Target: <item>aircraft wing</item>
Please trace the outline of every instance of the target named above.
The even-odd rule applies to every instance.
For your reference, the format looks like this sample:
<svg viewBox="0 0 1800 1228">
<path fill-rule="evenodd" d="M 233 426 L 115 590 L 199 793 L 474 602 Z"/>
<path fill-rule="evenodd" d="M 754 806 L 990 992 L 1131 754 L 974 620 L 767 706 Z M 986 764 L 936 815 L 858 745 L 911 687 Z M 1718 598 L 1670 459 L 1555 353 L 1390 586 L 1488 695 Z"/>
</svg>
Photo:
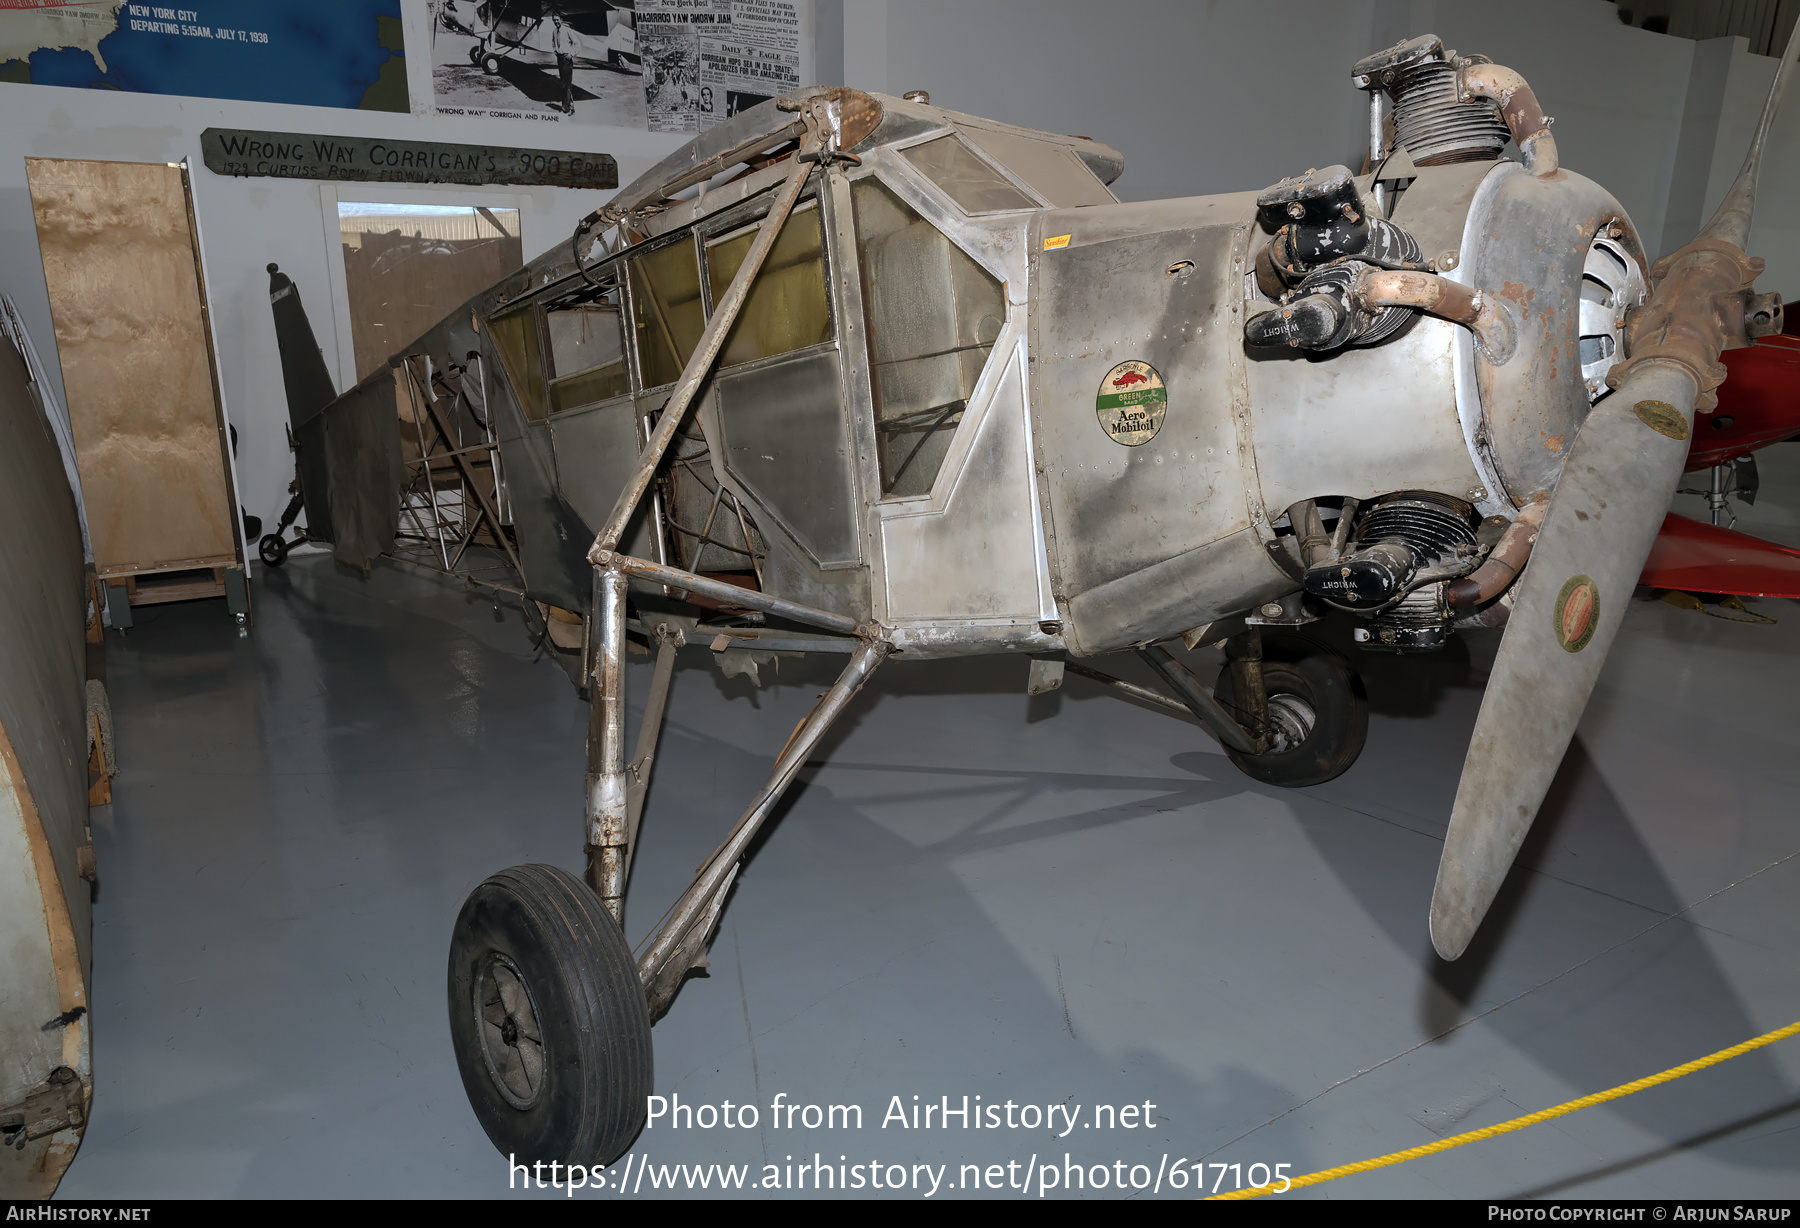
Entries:
<svg viewBox="0 0 1800 1228">
<path fill-rule="evenodd" d="M 1638 582 L 1654 588 L 1689 592 L 1754 596 L 1800 598 L 1800 550 L 1672 513 L 1665 520 Z"/>
<path fill-rule="evenodd" d="M 1777 335 L 1759 339 L 1751 346 L 1726 352 L 1720 358 L 1731 374 L 1719 391 L 1718 411 L 1697 421 L 1685 470 L 1691 472 L 1722 464 L 1779 441 L 1800 436 L 1800 337 Z"/>
</svg>

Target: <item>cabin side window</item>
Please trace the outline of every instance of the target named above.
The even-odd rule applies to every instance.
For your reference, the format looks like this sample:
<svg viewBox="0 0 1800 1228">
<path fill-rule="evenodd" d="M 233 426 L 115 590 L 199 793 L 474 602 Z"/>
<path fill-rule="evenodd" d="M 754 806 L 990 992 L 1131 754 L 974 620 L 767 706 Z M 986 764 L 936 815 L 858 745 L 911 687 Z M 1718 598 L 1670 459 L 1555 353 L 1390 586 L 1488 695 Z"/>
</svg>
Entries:
<svg viewBox="0 0 1800 1228">
<path fill-rule="evenodd" d="M 969 128 L 961 130 L 966 139 L 1001 164 L 1055 207 L 1076 207 L 1117 203 L 1116 199 L 1073 149 L 1066 145 L 990 129 Z"/>
<path fill-rule="evenodd" d="M 832 334 L 825 275 L 822 226 L 817 202 L 809 202 L 790 213 L 751 286 L 742 310 L 726 338 L 718 365 L 725 368 L 794 351 L 828 341 Z M 714 303 L 722 298 L 743 262 L 758 232 L 756 223 L 707 243 L 707 271 Z"/>
<path fill-rule="evenodd" d="M 978 156 L 955 135 L 946 135 L 903 150 L 904 157 L 948 195 L 964 212 L 972 214 L 1037 208 L 1037 203 Z"/>
<path fill-rule="evenodd" d="M 623 337 L 619 290 L 616 284 L 607 284 L 599 291 L 575 301 L 550 306 L 545 316 L 549 343 L 549 412 L 560 412 L 622 396 L 629 392 Z"/>
<path fill-rule="evenodd" d="M 691 235 L 629 261 L 634 330 L 637 343 L 642 383 L 646 390 L 675 382 L 694 350 L 705 326 L 697 253 Z"/>
<path fill-rule="evenodd" d="M 1002 284 L 874 177 L 855 182 L 852 192 L 868 336 L 883 493 L 893 497 L 928 493 L 941 468 L 952 437 L 1006 316 Z"/>
<path fill-rule="evenodd" d="M 539 311 L 535 304 L 492 317 L 488 321 L 489 331 L 526 419 L 533 422 L 542 422 L 546 416 L 546 384 L 539 323 Z"/>
</svg>

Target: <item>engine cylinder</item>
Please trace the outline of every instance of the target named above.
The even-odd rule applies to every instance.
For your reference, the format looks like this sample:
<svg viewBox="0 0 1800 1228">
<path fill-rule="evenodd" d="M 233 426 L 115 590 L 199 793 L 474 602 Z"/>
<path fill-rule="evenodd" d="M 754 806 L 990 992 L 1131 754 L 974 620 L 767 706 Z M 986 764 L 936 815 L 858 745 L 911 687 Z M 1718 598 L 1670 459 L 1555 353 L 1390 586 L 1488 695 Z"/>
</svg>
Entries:
<svg viewBox="0 0 1800 1228">
<path fill-rule="evenodd" d="M 1459 500 L 1431 492 L 1406 492 L 1381 499 L 1361 517 L 1356 527 L 1356 547 L 1341 558 L 1319 563 L 1307 571 L 1304 587 L 1314 595 L 1342 609 L 1368 616 L 1366 624 L 1356 629 L 1354 639 L 1368 649 L 1401 652 L 1432 651 L 1448 640 L 1455 615 L 1447 603 L 1446 580 L 1476 567 L 1480 557 L 1471 506 Z"/>
<path fill-rule="evenodd" d="M 1384 90 L 1394 102 L 1395 139 L 1407 150 L 1416 166 L 1432 166 L 1471 161 L 1496 161 L 1511 135 L 1497 107 L 1487 99 L 1459 100 L 1454 67 L 1439 37 L 1429 34 L 1414 38 L 1359 62 L 1352 71 L 1360 83 Z M 1482 57 L 1469 57 L 1483 63 Z"/>
</svg>

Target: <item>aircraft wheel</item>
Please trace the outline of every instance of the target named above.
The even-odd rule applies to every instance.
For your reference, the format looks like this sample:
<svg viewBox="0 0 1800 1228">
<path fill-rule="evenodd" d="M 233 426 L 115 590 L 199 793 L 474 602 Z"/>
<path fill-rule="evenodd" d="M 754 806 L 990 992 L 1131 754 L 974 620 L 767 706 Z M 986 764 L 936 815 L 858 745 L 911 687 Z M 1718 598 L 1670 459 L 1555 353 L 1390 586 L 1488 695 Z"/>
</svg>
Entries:
<svg viewBox="0 0 1800 1228">
<path fill-rule="evenodd" d="M 1271 752 L 1254 756 L 1227 749 L 1228 756 L 1239 769 L 1256 780 L 1285 788 L 1321 784 L 1342 774 L 1357 760 L 1367 737 L 1368 703 L 1361 679 L 1347 661 L 1335 651 L 1295 634 L 1264 634 L 1263 675 L 1268 698 L 1270 732 L 1275 741 Z M 1235 710 L 1229 662 L 1221 671 L 1214 697 L 1229 710 Z"/>
<path fill-rule="evenodd" d="M 271 567 L 278 567 L 282 565 L 289 551 L 289 543 L 278 534 L 266 534 L 259 541 L 259 556 L 264 563 Z"/>
<path fill-rule="evenodd" d="M 477 43 L 469 48 L 469 59 L 472 64 L 480 65 L 482 61 L 484 52 L 481 44 Z"/>
<path fill-rule="evenodd" d="M 609 1163 L 625 1152 L 644 1124 L 653 1071 L 650 1020 L 631 954 L 618 927 L 597 896 L 581 879 L 554 866 L 522 865 L 495 874 L 470 893 L 455 923 L 449 962 L 448 997 L 452 1039 L 463 1084 L 478 1120 L 497 1149 L 521 1162 L 552 1161 L 588 1165 Z"/>
<path fill-rule="evenodd" d="M 490 75 L 498 75 L 501 70 L 501 58 L 497 55 L 490 52 L 484 55 L 479 62 L 484 72 Z"/>
</svg>

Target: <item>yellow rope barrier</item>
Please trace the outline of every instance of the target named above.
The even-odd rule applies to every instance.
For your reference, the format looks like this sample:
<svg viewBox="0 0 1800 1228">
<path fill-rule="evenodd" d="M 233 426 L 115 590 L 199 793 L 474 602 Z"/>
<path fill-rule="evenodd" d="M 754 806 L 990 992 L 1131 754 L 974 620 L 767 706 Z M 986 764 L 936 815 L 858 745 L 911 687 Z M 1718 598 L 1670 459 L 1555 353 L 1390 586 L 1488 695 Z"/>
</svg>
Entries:
<svg viewBox="0 0 1800 1228">
<path fill-rule="evenodd" d="M 1294 1178 L 1288 1188 L 1277 1192 L 1274 1186 L 1250 1187 L 1212 1196 L 1207 1200 L 1244 1200 L 1331 1181 L 1335 1179 L 1388 1166 L 1513 1131 L 1668 1082 L 1800 1033 L 1800 1020 L 1781 1028 L 1668 1070 L 1610 1089 L 1500 1123 L 1398 1152 Z"/>
</svg>

